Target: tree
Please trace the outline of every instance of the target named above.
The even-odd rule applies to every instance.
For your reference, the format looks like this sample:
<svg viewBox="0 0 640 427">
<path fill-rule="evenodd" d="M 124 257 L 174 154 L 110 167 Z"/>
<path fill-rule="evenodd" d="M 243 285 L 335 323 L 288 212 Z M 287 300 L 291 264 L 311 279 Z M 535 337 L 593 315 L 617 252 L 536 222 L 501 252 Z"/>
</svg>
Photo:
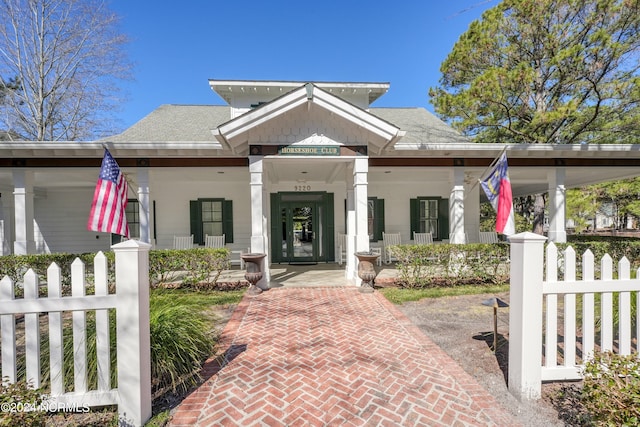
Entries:
<svg viewBox="0 0 640 427">
<path fill-rule="evenodd" d="M 20 135 L 21 138 L 39 141 L 48 140 L 75 140 L 99 136 L 108 126 L 109 115 L 118 104 L 117 80 L 128 78 L 131 67 L 123 49 L 127 39 L 117 31 L 118 17 L 107 9 L 105 2 L 97 0 L 0 0 L 0 91 L 3 95 L 3 101 L 0 105 L 0 125 L 7 133 Z"/>
<path fill-rule="evenodd" d="M 592 186 L 589 187 L 568 189 L 566 193 L 566 217 L 573 221 L 575 231 L 580 233 L 592 226 L 595 231 L 595 217 L 600 208 L 600 203 L 598 199 L 598 195 Z"/>
<path fill-rule="evenodd" d="M 431 101 L 439 115 L 478 142 L 519 143 L 587 143 L 632 142 L 640 138 L 640 60 L 640 0 L 505 0 L 497 6 L 486 11 L 459 39 L 441 66 L 440 86 L 430 89 Z M 533 231 L 542 233 L 544 205 L 543 195 L 535 195 Z"/>
<path fill-rule="evenodd" d="M 581 231 L 592 225 L 595 231 L 595 218 L 598 213 L 605 215 L 614 216 L 614 227 L 619 230 L 625 228 L 630 217 L 640 218 L 640 177 L 597 184 L 568 190 L 566 199 L 567 217 L 573 220 L 577 231 Z"/>
<path fill-rule="evenodd" d="M 640 178 L 629 179 L 599 184 L 593 186 L 601 202 L 605 202 L 611 204 L 616 217 L 614 225 L 616 229 L 624 229 L 627 223 L 627 219 L 631 216 L 636 218 L 640 217 Z"/>
</svg>

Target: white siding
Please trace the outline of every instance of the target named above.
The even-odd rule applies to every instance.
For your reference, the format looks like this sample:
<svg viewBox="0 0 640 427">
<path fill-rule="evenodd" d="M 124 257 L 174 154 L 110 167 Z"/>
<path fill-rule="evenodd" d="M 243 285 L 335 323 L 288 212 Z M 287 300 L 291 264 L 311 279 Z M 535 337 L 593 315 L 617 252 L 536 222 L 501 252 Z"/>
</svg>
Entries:
<svg viewBox="0 0 640 427">
<path fill-rule="evenodd" d="M 155 200 L 155 237 L 152 226 L 151 237 L 156 238 L 155 247 L 159 249 L 171 248 L 174 235 L 190 235 L 190 200 L 195 200 L 199 198 L 221 198 L 233 201 L 233 213 L 234 243 L 229 246 L 235 249 L 246 249 L 250 243 L 251 226 L 250 219 L 250 194 L 248 169 L 226 170 L 224 174 L 219 174 L 220 169 L 210 168 L 191 168 L 187 170 L 171 168 L 167 169 L 155 169 L 150 175 L 150 199 L 152 207 Z M 152 224 L 154 215 L 152 211 L 151 216 Z"/>
<path fill-rule="evenodd" d="M 93 188 L 78 188 L 72 189 L 50 188 L 37 195 L 34 200 L 34 234 L 38 252 L 68 252 L 72 253 L 93 252 L 101 250 L 109 250 L 111 244 L 110 235 L 106 233 L 98 233 L 87 230 L 87 222 L 93 196 Z"/>
</svg>

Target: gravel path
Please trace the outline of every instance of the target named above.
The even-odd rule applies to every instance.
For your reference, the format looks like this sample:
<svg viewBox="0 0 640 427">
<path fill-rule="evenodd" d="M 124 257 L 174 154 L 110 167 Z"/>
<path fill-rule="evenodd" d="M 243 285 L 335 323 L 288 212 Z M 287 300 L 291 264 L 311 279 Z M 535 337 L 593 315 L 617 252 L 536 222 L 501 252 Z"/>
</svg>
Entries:
<svg viewBox="0 0 640 427">
<path fill-rule="evenodd" d="M 528 403 L 519 402 L 507 389 L 508 362 L 508 308 L 498 308 L 498 349 L 496 353 L 492 352 L 493 342 L 493 308 L 482 305 L 483 301 L 495 296 L 508 302 L 509 293 L 494 295 L 472 295 L 431 299 L 405 303 L 397 306 L 411 321 L 455 360 L 496 398 L 499 403 L 525 426 L 537 427 L 562 426 L 566 425 L 558 417 L 558 411 L 545 399 Z M 557 389 L 557 385 L 544 386 L 543 397 Z"/>
</svg>

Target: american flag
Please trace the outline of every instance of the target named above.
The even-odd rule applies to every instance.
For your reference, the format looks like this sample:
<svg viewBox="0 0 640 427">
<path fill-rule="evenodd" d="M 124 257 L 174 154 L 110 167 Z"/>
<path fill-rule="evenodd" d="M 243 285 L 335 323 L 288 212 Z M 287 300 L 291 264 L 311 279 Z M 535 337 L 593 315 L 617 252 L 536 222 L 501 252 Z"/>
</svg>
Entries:
<svg viewBox="0 0 640 427">
<path fill-rule="evenodd" d="M 125 178 L 109 151 L 105 147 L 105 152 L 100 173 L 95 190 L 91 209 L 87 226 L 89 230 L 101 232 L 108 232 L 121 235 L 129 238 L 129 229 L 126 217 L 125 209 L 128 201 L 127 196 L 128 186 Z"/>
</svg>

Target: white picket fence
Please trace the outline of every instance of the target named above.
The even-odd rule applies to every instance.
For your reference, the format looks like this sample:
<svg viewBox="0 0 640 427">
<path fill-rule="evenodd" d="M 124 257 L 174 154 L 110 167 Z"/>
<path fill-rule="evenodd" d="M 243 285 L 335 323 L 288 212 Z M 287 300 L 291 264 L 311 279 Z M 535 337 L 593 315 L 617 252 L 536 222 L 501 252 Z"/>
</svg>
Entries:
<svg viewBox="0 0 640 427">
<path fill-rule="evenodd" d="M 588 250 L 582 255 L 582 270 L 579 279 L 576 270 L 576 253 L 570 246 L 560 256 L 553 242 L 546 246 L 546 271 L 543 275 L 545 237 L 530 233 L 523 233 L 511 237 L 511 266 L 509 336 L 509 390 L 520 399 L 536 399 L 540 397 L 542 381 L 577 380 L 582 378 L 581 367 L 596 351 L 613 351 L 628 356 L 632 351 L 632 336 L 631 293 L 636 291 L 636 298 L 640 298 L 640 279 L 631 279 L 630 264 L 626 258 L 621 259 L 617 266 L 617 279 L 614 279 L 613 261 L 607 253 L 600 262 L 600 277 L 596 280 L 594 254 Z M 618 315 L 617 337 L 614 333 L 614 293 L 618 293 L 617 309 Z M 636 313 L 636 337 L 640 336 L 640 316 Z M 600 295 L 599 312 L 595 306 L 596 294 Z M 578 313 L 577 298 L 581 301 L 581 313 Z M 581 341 L 577 340 L 577 330 L 581 331 Z M 561 323 L 563 329 L 559 337 L 558 328 Z M 581 318 L 581 324 L 577 325 L 577 318 Z M 559 297 L 561 308 L 559 312 Z"/>
<path fill-rule="evenodd" d="M 95 295 L 86 295 L 85 264 L 78 258 L 71 265 L 71 296 L 62 296 L 62 277 L 60 267 L 54 263 L 47 270 L 47 297 L 39 297 L 40 282 L 36 273 L 30 269 L 24 276 L 24 298 L 15 298 L 13 281 L 6 275 L 0 282 L 0 325 L 2 374 L 4 381 L 11 383 L 24 379 L 34 388 L 42 387 L 41 344 L 41 315 L 47 314 L 50 359 L 49 384 L 50 403 L 63 407 L 77 408 L 110 405 L 118 405 L 120 425 L 142 425 L 151 417 L 151 384 L 150 359 L 148 254 L 151 245 L 130 240 L 111 247 L 115 251 L 116 294 L 108 294 L 108 260 L 102 252 L 98 253 L 94 260 L 94 275 Z M 63 316 L 64 312 L 71 312 L 73 351 L 73 391 L 64 391 Z M 97 388 L 89 391 L 87 357 L 87 311 L 95 310 L 96 347 L 97 351 Z M 117 374 L 117 388 L 112 387 L 111 380 L 109 309 L 116 310 Z M 18 347 L 16 337 L 16 315 L 24 315 L 24 342 L 26 378 L 18 378 Z"/>
</svg>

